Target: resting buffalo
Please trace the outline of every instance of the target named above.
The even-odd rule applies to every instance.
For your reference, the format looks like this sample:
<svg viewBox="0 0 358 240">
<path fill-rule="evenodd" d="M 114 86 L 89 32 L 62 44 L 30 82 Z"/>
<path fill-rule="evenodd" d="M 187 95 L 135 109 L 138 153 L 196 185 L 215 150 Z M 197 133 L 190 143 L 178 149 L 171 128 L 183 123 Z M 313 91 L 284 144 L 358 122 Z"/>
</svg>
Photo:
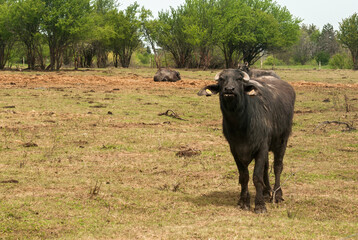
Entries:
<svg viewBox="0 0 358 240">
<path fill-rule="evenodd" d="M 174 70 L 168 69 L 169 68 L 165 68 L 163 69 L 159 69 L 156 73 L 154 77 L 154 81 L 157 82 L 166 81 L 171 82 L 175 82 L 181 80 L 180 73 Z"/>
<path fill-rule="evenodd" d="M 251 69 L 250 69 L 248 64 L 246 63 L 244 64 L 240 64 L 238 65 L 238 69 L 247 73 L 248 73 L 249 77 L 254 79 L 257 78 L 264 76 L 271 76 L 280 79 L 280 77 L 273 71 L 269 70 Z"/>
<path fill-rule="evenodd" d="M 219 93 L 220 105 L 223 117 L 223 132 L 225 137 L 229 143 L 231 152 L 235 160 L 239 173 L 239 182 L 241 185 L 241 193 L 238 205 L 243 209 L 250 210 L 250 197 L 248 189 L 249 173 L 248 166 L 254 158 L 255 164 L 253 176 L 254 185 L 256 189 L 255 206 L 255 213 L 262 213 L 266 212 L 265 200 L 273 200 L 277 202 L 283 201 L 282 192 L 280 185 L 280 177 L 283 167 L 283 160 L 289 136 L 291 132 L 295 98 L 295 93 L 292 87 L 286 82 L 274 76 L 264 76 L 251 79 L 247 73 L 238 69 L 227 69 L 217 74 L 215 78 L 218 83 L 204 87 L 197 94 L 208 96 Z M 272 190 L 269 181 L 269 165 L 268 154 L 271 150 L 274 155 L 274 164 L 275 182 L 272 196 L 271 197 Z"/>
</svg>

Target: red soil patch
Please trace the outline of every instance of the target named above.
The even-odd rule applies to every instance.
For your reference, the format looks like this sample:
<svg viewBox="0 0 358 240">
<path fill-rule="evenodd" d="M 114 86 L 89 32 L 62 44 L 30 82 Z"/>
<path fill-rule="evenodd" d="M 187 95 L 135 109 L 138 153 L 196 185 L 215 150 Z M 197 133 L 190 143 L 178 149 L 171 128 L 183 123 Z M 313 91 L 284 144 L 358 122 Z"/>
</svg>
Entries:
<svg viewBox="0 0 358 240">
<path fill-rule="evenodd" d="M 195 79 L 186 79 L 176 82 L 154 82 L 152 78 L 146 78 L 133 74 L 110 76 L 86 75 L 71 75 L 67 73 L 59 72 L 50 72 L 43 74 L 35 74 L 0 73 L 0 88 L 16 88 L 57 87 L 84 88 L 93 88 L 106 90 L 119 89 L 133 89 L 140 88 L 144 89 L 159 88 L 195 88 L 199 89 L 204 86 L 213 83 L 214 81 Z M 294 82 L 290 83 L 296 88 L 310 88 L 314 87 L 323 88 L 351 88 L 358 89 L 358 84 L 343 84 L 339 83 L 335 84 L 318 82 Z"/>
<path fill-rule="evenodd" d="M 202 80 L 196 80 L 188 79 L 176 82 L 154 82 L 152 78 L 146 78 L 133 74 L 122 76 L 107 76 L 85 75 L 73 75 L 57 73 L 35 74 L 31 75 L 27 74 L 8 74 L 0 74 L 0 88 L 19 88 L 23 87 L 27 88 L 46 87 L 62 87 L 85 88 L 98 88 L 106 90 L 120 88 L 118 89 L 153 88 L 173 87 L 180 88 L 199 88 L 204 85 L 212 83 L 212 81 Z"/>
</svg>

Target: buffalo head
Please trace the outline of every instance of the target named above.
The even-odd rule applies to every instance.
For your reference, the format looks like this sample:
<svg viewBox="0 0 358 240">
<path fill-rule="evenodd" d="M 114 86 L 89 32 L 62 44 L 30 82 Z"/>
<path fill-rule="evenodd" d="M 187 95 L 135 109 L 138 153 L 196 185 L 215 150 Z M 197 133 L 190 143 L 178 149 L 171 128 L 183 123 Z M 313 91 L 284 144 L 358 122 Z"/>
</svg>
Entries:
<svg viewBox="0 0 358 240">
<path fill-rule="evenodd" d="M 241 102 L 245 96 L 255 96 L 259 94 L 259 88 L 263 86 L 258 82 L 250 79 L 249 75 L 245 72 L 237 69 L 226 69 L 219 73 L 215 76 L 216 84 L 206 86 L 198 92 L 198 96 L 209 96 L 220 93 L 220 100 L 224 103 L 228 103 L 233 102 L 234 104 L 238 101 Z"/>
<path fill-rule="evenodd" d="M 156 73 L 154 77 L 154 81 L 156 82 L 160 82 L 164 81 L 169 82 L 175 82 L 181 80 L 180 73 L 174 70 L 173 70 L 166 68 L 162 68 L 164 69 L 159 69 Z"/>
<path fill-rule="evenodd" d="M 209 85 L 201 89 L 198 93 L 199 96 L 209 96 L 219 94 L 220 100 L 223 107 L 229 110 L 234 110 L 245 101 L 245 98 L 249 96 L 252 97 L 259 95 L 259 88 L 263 86 L 259 82 L 250 79 L 249 75 L 245 72 L 238 69 L 226 69 L 219 73 L 215 77 L 217 84 Z"/>
</svg>

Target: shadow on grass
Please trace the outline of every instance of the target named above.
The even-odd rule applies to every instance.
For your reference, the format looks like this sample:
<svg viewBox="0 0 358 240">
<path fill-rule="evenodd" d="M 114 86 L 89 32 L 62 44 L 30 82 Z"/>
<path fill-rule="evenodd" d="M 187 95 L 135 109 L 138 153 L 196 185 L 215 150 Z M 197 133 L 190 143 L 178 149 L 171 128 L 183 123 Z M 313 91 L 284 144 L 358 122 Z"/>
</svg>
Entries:
<svg viewBox="0 0 358 240">
<path fill-rule="evenodd" d="M 199 206 L 215 205 L 216 206 L 236 206 L 238 202 L 238 197 L 239 193 L 234 191 L 215 191 L 210 193 L 201 195 L 202 196 L 187 196 L 185 197 L 185 201 L 191 202 Z"/>
</svg>

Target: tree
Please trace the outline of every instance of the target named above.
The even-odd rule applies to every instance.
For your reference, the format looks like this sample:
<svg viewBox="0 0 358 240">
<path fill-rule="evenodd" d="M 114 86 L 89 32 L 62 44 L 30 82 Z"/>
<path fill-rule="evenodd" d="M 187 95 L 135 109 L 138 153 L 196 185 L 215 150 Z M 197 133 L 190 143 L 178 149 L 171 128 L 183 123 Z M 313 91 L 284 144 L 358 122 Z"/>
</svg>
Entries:
<svg viewBox="0 0 358 240">
<path fill-rule="evenodd" d="M 141 39 L 142 35 L 141 29 L 142 25 L 142 21 L 140 21 L 146 17 L 142 16 L 142 10 L 143 10 L 145 15 L 148 13 L 143 9 L 140 11 L 139 6 L 136 2 L 129 6 L 123 11 L 113 12 L 113 17 L 112 22 L 113 28 L 113 35 L 110 40 L 111 44 L 114 54 L 118 57 L 122 67 L 128 68 L 134 51 L 140 47 L 142 43 Z"/>
<path fill-rule="evenodd" d="M 89 0 L 44 0 L 45 4 L 45 13 L 43 17 L 41 28 L 45 35 L 49 45 L 50 53 L 50 65 L 46 68 L 53 70 L 59 70 L 62 64 L 62 55 L 65 48 L 76 42 L 78 42 L 88 26 L 86 25 L 88 18 L 88 14 L 91 10 L 90 4 Z"/>
<path fill-rule="evenodd" d="M 12 16 L 14 13 L 13 9 L 10 3 L 6 1 L 0 1 L 0 69 L 4 69 L 6 63 L 9 59 L 11 52 L 12 47 L 15 41 L 15 36 L 12 31 L 12 26 L 13 22 L 12 20 Z"/>
<path fill-rule="evenodd" d="M 188 37 L 187 42 L 193 46 L 195 51 L 199 56 L 198 66 L 205 69 L 209 67 L 211 59 L 210 52 L 212 52 L 217 38 L 214 34 L 215 6 L 215 0 L 186 0 L 184 7 L 187 14 L 183 16 L 184 26 L 184 31 Z"/>
<path fill-rule="evenodd" d="M 216 36 L 216 44 L 221 50 L 224 56 L 226 68 L 234 67 L 234 59 L 233 61 L 234 54 L 237 50 L 240 41 L 242 42 L 246 39 L 251 36 L 244 34 L 246 26 L 243 23 L 245 20 L 250 18 L 249 14 L 250 8 L 240 2 L 242 1 L 230 0 L 218 0 L 215 5 L 215 13 L 214 36 Z"/>
<path fill-rule="evenodd" d="M 85 48 L 83 48 L 83 53 L 85 57 L 87 66 L 90 66 L 94 55 L 98 56 L 97 57 L 97 67 L 102 68 L 107 67 L 108 53 L 111 47 L 109 39 L 114 33 L 114 27 L 112 21 L 117 6 L 114 0 L 95 0 L 93 4 L 94 10 L 91 15 L 91 25 L 93 26 L 89 31 L 90 35 L 88 39 L 90 44 L 86 44 Z"/>
<path fill-rule="evenodd" d="M 246 29 L 246 34 L 250 34 L 252 37 L 246 42 L 242 42 L 239 47 L 239 52 L 243 53 L 243 61 L 248 63 L 250 65 L 256 62 L 261 56 L 262 52 L 273 51 L 281 51 L 287 49 L 297 42 L 299 35 L 299 24 L 301 20 L 292 16 L 286 7 L 282 7 L 272 0 L 242 0 L 252 9 L 251 12 L 252 20 L 247 22 L 248 26 Z"/>
<path fill-rule="evenodd" d="M 215 25 L 215 35 L 219 37 L 218 41 L 218 45 L 222 50 L 225 57 L 226 67 L 234 67 L 233 55 L 235 51 L 241 60 L 251 65 L 258 60 L 263 52 L 283 50 L 291 46 L 297 41 L 299 34 L 299 26 L 300 20 L 293 17 L 291 13 L 285 8 L 280 6 L 271 0 L 264 1 L 260 0 L 217 0 L 216 9 L 217 13 Z"/>
<path fill-rule="evenodd" d="M 338 38 L 341 43 L 350 50 L 352 56 L 353 64 L 353 68 L 354 70 L 358 70 L 358 14 L 356 13 L 350 17 L 343 20 L 340 24 L 340 30 L 338 34 Z"/>
<path fill-rule="evenodd" d="M 321 63 L 322 65 L 326 65 L 328 64 L 331 57 L 337 53 L 339 49 L 339 45 L 337 41 L 336 34 L 332 25 L 330 24 L 325 24 L 321 32 L 318 31 L 318 34 L 315 33 L 313 37 L 316 44 L 316 48 L 315 57 L 317 64 Z"/>
<path fill-rule="evenodd" d="M 149 19 L 149 17 L 152 17 L 152 13 L 148 10 L 147 9 L 145 14 L 145 10 L 141 10 L 144 14 L 141 15 L 145 18 L 142 19 L 142 30 L 145 40 L 149 43 L 154 55 L 154 59 L 157 69 L 161 68 L 161 64 L 160 55 L 158 52 L 156 47 L 157 43 L 155 39 L 157 39 L 157 31 L 156 33 L 158 21 L 155 19 Z"/>
<path fill-rule="evenodd" d="M 42 59 L 41 44 L 41 40 L 42 36 L 40 32 L 40 25 L 44 11 L 44 3 L 40 0 L 18 0 L 14 6 L 15 15 L 14 13 L 13 23 L 14 29 L 19 38 L 24 44 L 27 50 L 27 60 L 28 68 L 34 70 L 36 63 L 36 57 L 40 57 L 41 67 L 43 70 L 45 67 Z"/>
<path fill-rule="evenodd" d="M 158 22 L 156 26 L 156 41 L 160 47 L 161 47 L 166 51 L 170 52 L 173 57 L 175 63 L 177 68 L 182 68 L 187 67 L 192 56 L 193 47 L 188 41 L 188 34 L 184 30 L 184 18 L 186 11 L 183 6 L 179 6 L 177 9 L 171 8 L 170 11 L 160 12 L 159 11 Z"/>
<path fill-rule="evenodd" d="M 331 56 L 335 55 L 339 50 L 339 45 L 337 39 L 336 32 L 331 24 L 327 24 L 325 25 L 324 25 L 322 30 L 318 39 L 318 49 L 327 53 Z"/>
<path fill-rule="evenodd" d="M 318 51 L 318 41 L 320 36 L 320 32 L 318 28 L 314 25 L 313 24 L 308 26 L 303 24 L 300 30 L 300 34 L 298 42 L 293 46 L 293 57 L 294 61 L 301 64 L 302 65 L 306 64 L 309 60 L 311 60 L 317 55 Z"/>
</svg>

